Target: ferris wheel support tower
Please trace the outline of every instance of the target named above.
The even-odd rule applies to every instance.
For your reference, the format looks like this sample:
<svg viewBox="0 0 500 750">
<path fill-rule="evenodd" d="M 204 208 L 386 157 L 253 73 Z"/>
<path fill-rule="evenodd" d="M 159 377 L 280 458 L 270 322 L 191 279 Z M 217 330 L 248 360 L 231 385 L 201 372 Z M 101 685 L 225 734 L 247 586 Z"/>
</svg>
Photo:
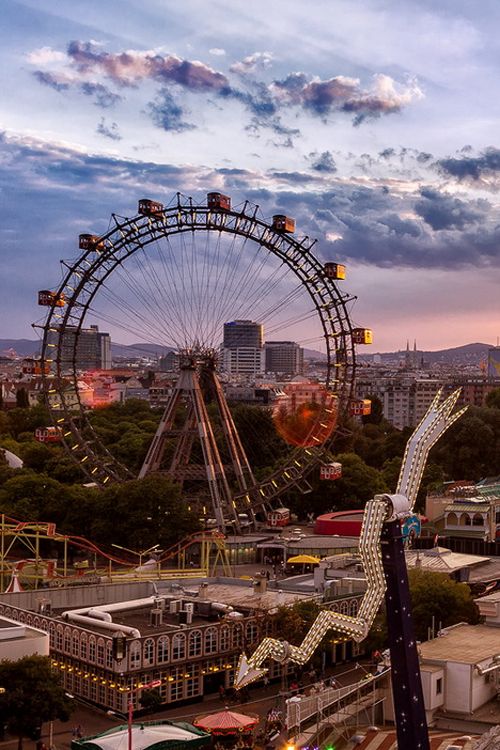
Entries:
<svg viewBox="0 0 500 750">
<path fill-rule="evenodd" d="M 139 478 L 143 478 L 151 472 L 160 471 L 167 442 L 171 438 L 176 438 L 176 446 L 168 468 L 163 472 L 182 485 L 186 480 L 206 480 L 217 524 L 221 531 L 227 524 L 228 514 L 238 530 L 240 525 L 236 506 L 227 475 L 228 468 L 233 473 L 240 493 L 247 493 L 250 486 L 255 485 L 255 480 L 228 406 L 219 380 L 215 371 L 215 358 L 212 352 L 186 352 L 181 353 L 180 373 L 140 471 Z M 227 468 L 223 463 L 206 406 L 205 398 L 207 394 L 215 400 L 221 421 L 223 433 L 230 457 L 231 465 Z M 203 466 L 190 463 L 194 440 L 198 438 L 203 453 Z M 184 422 L 179 430 L 174 423 L 180 406 L 184 405 Z"/>
</svg>

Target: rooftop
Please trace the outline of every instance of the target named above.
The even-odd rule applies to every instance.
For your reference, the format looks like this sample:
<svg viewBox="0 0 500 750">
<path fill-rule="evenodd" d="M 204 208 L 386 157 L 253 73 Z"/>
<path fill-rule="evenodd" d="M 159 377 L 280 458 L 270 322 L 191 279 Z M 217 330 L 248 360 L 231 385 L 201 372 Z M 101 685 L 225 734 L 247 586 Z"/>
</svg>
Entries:
<svg viewBox="0 0 500 750">
<path fill-rule="evenodd" d="M 419 652 L 423 660 L 459 662 L 465 664 L 476 664 L 488 659 L 500 652 L 500 630 L 484 625 L 475 625 L 461 624 L 450 629 L 444 634 L 432 640 L 424 642 L 419 645 Z"/>
</svg>

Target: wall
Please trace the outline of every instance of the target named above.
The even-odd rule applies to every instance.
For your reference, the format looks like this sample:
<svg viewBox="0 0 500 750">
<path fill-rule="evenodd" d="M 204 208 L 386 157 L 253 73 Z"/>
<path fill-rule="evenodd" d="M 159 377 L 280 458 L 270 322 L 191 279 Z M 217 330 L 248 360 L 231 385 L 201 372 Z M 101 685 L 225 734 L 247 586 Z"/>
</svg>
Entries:
<svg viewBox="0 0 500 750">
<path fill-rule="evenodd" d="M 460 713 L 470 713 L 470 678 L 472 665 L 448 661 L 446 667 L 446 676 L 444 688 L 444 708 L 448 711 Z"/>
</svg>

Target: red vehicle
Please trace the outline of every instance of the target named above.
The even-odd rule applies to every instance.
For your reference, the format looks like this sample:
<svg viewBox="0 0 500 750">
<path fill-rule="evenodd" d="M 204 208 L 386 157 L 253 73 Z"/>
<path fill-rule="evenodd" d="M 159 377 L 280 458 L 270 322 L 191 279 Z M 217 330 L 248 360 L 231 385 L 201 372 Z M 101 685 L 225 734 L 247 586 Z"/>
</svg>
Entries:
<svg viewBox="0 0 500 750">
<path fill-rule="evenodd" d="M 145 215 L 154 215 L 162 212 L 164 208 L 163 204 L 157 201 L 152 200 L 148 199 L 141 199 L 138 203 L 138 213 Z"/>
<path fill-rule="evenodd" d="M 79 234 L 79 248 L 84 250 L 95 249 L 99 250 L 103 248 L 104 244 L 100 237 L 96 235 L 90 234 Z"/>
<path fill-rule="evenodd" d="M 274 215 L 272 221 L 272 226 L 274 230 L 278 232 L 291 233 L 295 232 L 295 219 L 291 218 L 284 215 Z"/>
<path fill-rule="evenodd" d="M 211 192 L 207 194 L 207 205 L 210 210 L 215 211 L 229 211 L 231 208 L 231 201 L 230 197 L 221 193 L 217 192 Z"/>
<path fill-rule="evenodd" d="M 43 443 L 48 442 L 60 442 L 62 437 L 62 432 L 61 428 L 53 426 L 47 427 L 40 427 L 36 428 L 34 436 L 36 440 Z"/>
<path fill-rule="evenodd" d="M 330 462 L 332 463 L 325 464 L 320 467 L 320 480 L 335 480 L 341 478 L 342 474 L 342 464 L 337 462 Z"/>
<path fill-rule="evenodd" d="M 290 520 L 290 509 L 282 507 L 271 511 L 267 512 L 267 521 L 269 526 L 274 528 L 287 526 Z"/>
</svg>

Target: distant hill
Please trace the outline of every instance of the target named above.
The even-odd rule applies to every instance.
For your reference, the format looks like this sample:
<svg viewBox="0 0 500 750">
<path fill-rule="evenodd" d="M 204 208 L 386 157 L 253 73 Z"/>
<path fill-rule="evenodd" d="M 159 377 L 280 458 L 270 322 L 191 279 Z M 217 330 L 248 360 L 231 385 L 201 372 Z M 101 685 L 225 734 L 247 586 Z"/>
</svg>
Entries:
<svg viewBox="0 0 500 750">
<path fill-rule="evenodd" d="M 459 364 L 478 364 L 487 357 L 487 351 L 494 345 L 483 343 L 473 343 L 462 346 L 434 351 L 417 350 L 417 355 L 419 360 L 423 358 L 426 363 Z M 172 351 L 172 347 L 167 347 L 160 344 L 143 343 L 139 342 L 129 345 L 112 342 L 112 357 L 135 357 L 156 355 L 163 356 L 170 351 Z M 8 350 L 13 349 L 21 356 L 34 356 L 40 352 L 41 340 L 15 339 L 0 339 L 0 355 Z M 403 360 L 405 356 L 405 349 L 400 351 L 379 353 L 383 362 L 386 361 Z M 320 351 L 305 348 L 304 353 L 305 359 L 314 360 L 326 360 L 326 355 Z M 366 361 L 373 361 L 374 352 L 366 353 L 358 352 L 359 358 Z"/>
<path fill-rule="evenodd" d="M 444 364 L 478 364 L 487 358 L 487 351 L 494 345 L 483 343 L 473 343 L 457 347 L 433 351 L 417 350 L 417 355 L 419 362 L 422 358 L 426 363 L 433 364 L 437 363 Z M 383 362 L 385 361 L 404 360 L 406 353 L 405 349 L 400 351 L 379 353 Z M 371 362 L 375 353 L 360 354 L 360 358 Z"/>
</svg>

